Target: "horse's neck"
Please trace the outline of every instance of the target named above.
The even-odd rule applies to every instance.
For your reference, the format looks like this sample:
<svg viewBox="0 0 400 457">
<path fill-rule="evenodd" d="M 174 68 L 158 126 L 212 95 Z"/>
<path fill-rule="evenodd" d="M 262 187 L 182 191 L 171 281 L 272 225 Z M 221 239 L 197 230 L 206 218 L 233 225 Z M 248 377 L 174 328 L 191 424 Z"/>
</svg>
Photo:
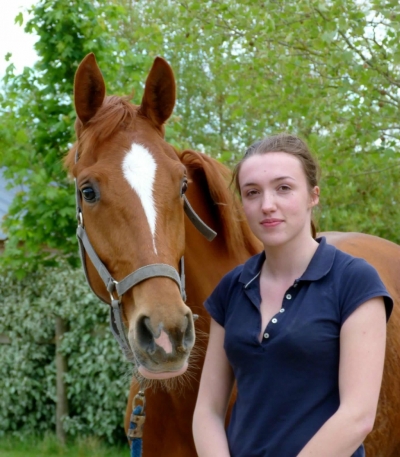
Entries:
<svg viewBox="0 0 400 457">
<path fill-rule="evenodd" d="M 211 242 L 207 241 L 185 216 L 185 263 L 188 304 L 194 313 L 204 317 L 207 324 L 204 331 L 209 332 L 208 316 L 203 304 L 206 299 L 211 293 L 223 276 L 238 265 L 245 262 L 248 258 L 261 250 L 261 246 L 250 230 L 247 224 L 243 221 L 245 216 L 241 212 L 240 204 L 228 194 L 224 197 L 223 192 L 220 187 L 219 192 L 221 203 L 215 203 L 211 198 L 208 186 L 210 182 L 217 186 L 214 180 L 224 180 L 222 175 L 213 176 L 207 163 L 203 164 L 203 172 L 207 179 L 200 173 L 193 173 L 193 180 L 189 188 L 188 197 L 190 202 L 200 218 L 217 232 L 216 238 Z M 226 210 L 229 205 L 229 211 Z"/>
</svg>

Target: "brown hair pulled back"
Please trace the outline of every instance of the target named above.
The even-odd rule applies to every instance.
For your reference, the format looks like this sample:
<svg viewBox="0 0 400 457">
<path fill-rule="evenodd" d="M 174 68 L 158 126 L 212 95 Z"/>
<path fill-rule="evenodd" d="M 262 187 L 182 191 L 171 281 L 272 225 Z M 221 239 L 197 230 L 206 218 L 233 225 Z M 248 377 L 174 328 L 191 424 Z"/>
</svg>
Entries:
<svg viewBox="0 0 400 457">
<path fill-rule="evenodd" d="M 314 187 L 318 185 L 319 176 L 320 172 L 318 164 L 316 160 L 311 153 L 306 143 L 297 136 L 285 133 L 270 136 L 254 143 L 247 149 L 243 157 L 234 168 L 232 180 L 235 184 L 236 189 L 240 195 L 239 174 L 242 163 L 251 156 L 265 154 L 271 152 L 283 152 L 289 154 L 298 158 L 302 165 L 310 192 L 311 193 Z M 313 238 L 316 238 L 316 229 L 314 221 L 311 219 L 311 230 Z"/>
</svg>

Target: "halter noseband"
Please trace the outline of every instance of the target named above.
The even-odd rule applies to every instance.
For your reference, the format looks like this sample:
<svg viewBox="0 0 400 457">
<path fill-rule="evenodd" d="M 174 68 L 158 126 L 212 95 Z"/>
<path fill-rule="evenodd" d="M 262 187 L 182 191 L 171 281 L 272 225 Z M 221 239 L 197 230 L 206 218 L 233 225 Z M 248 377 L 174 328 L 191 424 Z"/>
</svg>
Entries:
<svg viewBox="0 0 400 457">
<path fill-rule="evenodd" d="M 78 188 L 76 179 L 75 178 L 77 222 L 78 220 L 77 234 L 80 255 L 86 279 L 94 294 L 104 302 L 111 305 L 110 312 L 110 327 L 113 334 L 126 358 L 133 363 L 136 361 L 124 330 L 121 308 L 121 299 L 123 294 L 139 283 L 147 279 L 155 277 L 167 277 L 175 281 L 179 287 L 182 299 L 186 302 L 184 263 L 184 258 L 180 258 L 180 266 L 181 274 L 171 265 L 158 263 L 146 265 L 136 270 L 128 275 L 120 281 L 116 281 L 112 276 L 95 251 L 88 237 L 84 226 L 81 194 Z M 86 265 L 85 252 L 88 255 L 92 263 L 105 285 L 110 295 L 110 304 L 97 294 L 90 283 Z M 207 240 L 212 241 L 217 233 L 204 223 L 195 212 L 189 203 L 185 195 L 183 195 L 184 203 L 184 211 L 193 224 Z M 75 157 L 75 163 L 77 163 L 79 157 L 77 149 Z"/>
</svg>

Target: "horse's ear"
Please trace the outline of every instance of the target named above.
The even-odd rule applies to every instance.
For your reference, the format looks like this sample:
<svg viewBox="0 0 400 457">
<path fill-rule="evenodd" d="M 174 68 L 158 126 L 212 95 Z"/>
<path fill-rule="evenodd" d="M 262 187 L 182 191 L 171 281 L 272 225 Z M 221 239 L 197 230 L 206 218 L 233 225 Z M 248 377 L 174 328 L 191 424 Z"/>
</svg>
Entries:
<svg viewBox="0 0 400 457">
<path fill-rule="evenodd" d="M 169 64 L 161 57 L 157 57 L 154 62 L 146 81 L 144 93 L 141 104 L 140 113 L 147 117 L 154 123 L 156 127 L 161 128 L 164 123 L 170 116 L 174 108 L 176 96 L 176 90 L 174 74 Z"/>
<path fill-rule="evenodd" d="M 90 53 L 83 59 L 78 68 L 75 75 L 74 88 L 74 100 L 76 112 L 78 117 L 84 126 L 93 117 L 102 104 L 105 96 L 105 83 L 93 53 Z"/>
</svg>

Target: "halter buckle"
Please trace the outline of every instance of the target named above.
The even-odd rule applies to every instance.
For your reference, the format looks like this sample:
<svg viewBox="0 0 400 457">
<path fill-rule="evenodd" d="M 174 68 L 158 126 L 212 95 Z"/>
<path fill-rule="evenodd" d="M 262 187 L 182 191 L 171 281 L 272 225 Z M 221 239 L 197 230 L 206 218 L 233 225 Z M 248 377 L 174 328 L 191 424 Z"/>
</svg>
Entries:
<svg viewBox="0 0 400 457">
<path fill-rule="evenodd" d="M 78 226 L 84 227 L 83 226 L 83 215 L 81 211 L 79 210 L 77 213 L 77 214 L 76 218 L 77 216 Z"/>
<path fill-rule="evenodd" d="M 113 295 L 113 292 L 117 291 L 116 290 L 116 286 L 118 283 L 118 282 L 114 280 L 110 280 L 108 284 L 107 285 L 107 289 L 109 293 L 111 301 L 116 301 L 120 302 L 120 298 L 122 298 L 116 292 L 117 297 L 116 299 Z"/>
</svg>

